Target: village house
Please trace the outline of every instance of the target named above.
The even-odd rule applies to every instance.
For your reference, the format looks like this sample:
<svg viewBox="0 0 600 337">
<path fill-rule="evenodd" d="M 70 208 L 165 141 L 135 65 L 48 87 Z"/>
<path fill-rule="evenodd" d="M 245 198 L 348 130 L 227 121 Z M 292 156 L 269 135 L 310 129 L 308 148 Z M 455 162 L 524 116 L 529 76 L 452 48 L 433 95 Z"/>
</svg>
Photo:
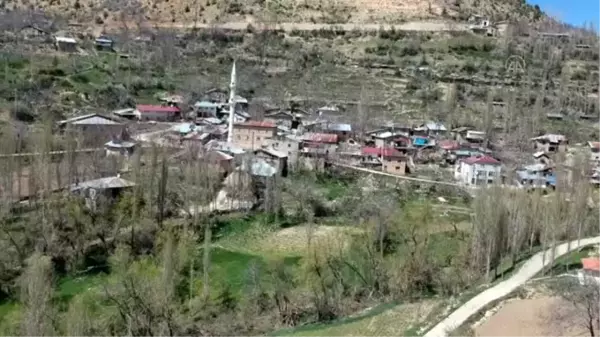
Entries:
<svg viewBox="0 0 600 337">
<path fill-rule="evenodd" d="M 265 146 L 270 147 L 280 152 L 286 153 L 288 158 L 288 164 L 292 169 L 296 166 L 298 162 L 298 158 L 301 148 L 301 141 L 298 137 L 291 135 L 287 135 L 283 136 L 277 136 L 266 140 L 264 144 Z"/>
<path fill-rule="evenodd" d="M 460 145 L 458 141 L 454 140 L 443 140 L 439 142 L 438 141 L 437 145 L 443 152 L 448 153 L 459 149 Z"/>
<path fill-rule="evenodd" d="M 548 153 L 561 152 L 565 152 L 567 148 L 568 141 L 566 137 L 562 135 L 556 134 L 546 134 L 541 136 L 530 139 L 534 142 L 534 149 L 539 151 L 543 151 Z"/>
<path fill-rule="evenodd" d="M 293 130 L 300 129 L 302 125 L 302 121 L 306 119 L 310 114 L 304 110 L 298 108 L 288 109 L 280 109 L 276 108 L 265 111 L 265 119 L 281 125 L 283 125 Z"/>
<path fill-rule="evenodd" d="M 281 151 L 276 150 L 270 147 L 262 147 L 262 148 L 255 150 L 254 153 L 257 158 L 261 158 L 263 159 L 272 166 L 276 168 L 279 174 L 284 177 L 287 176 L 288 171 L 288 167 L 287 163 L 288 159 L 287 154 Z"/>
<path fill-rule="evenodd" d="M 496 159 L 487 155 L 483 155 L 479 156 L 473 156 L 459 161 L 455 168 L 455 177 L 461 184 L 469 186 L 478 186 L 492 184 L 499 181 L 501 177 L 501 163 Z"/>
<path fill-rule="evenodd" d="M 588 141 L 588 146 L 590 153 L 590 161 L 596 165 L 600 165 L 600 142 L 594 142 L 590 141 L 589 143 Z"/>
<path fill-rule="evenodd" d="M 302 143 L 301 148 L 302 148 L 301 153 L 306 154 L 312 156 L 328 156 L 336 152 L 338 145 L 338 138 L 336 134 L 318 133 L 306 133 L 301 136 Z"/>
<path fill-rule="evenodd" d="M 68 37 L 57 36 L 54 38 L 55 42 L 55 46 L 58 51 L 73 53 L 73 52 L 77 52 L 77 42 L 74 38 Z"/>
<path fill-rule="evenodd" d="M 600 284 L 600 257 L 588 257 L 581 259 L 582 269 L 578 271 L 577 276 L 578 276 L 578 280 L 581 285 L 587 285 L 595 283 Z"/>
<path fill-rule="evenodd" d="M 61 132 L 70 133 L 74 139 L 80 139 L 82 143 L 81 146 L 96 146 L 101 147 L 107 139 L 115 136 L 121 133 L 124 127 L 124 125 L 115 118 L 110 117 L 95 113 L 93 113 L 63 120 L 58 122 L 58 126 Z"/>
<path fill-rule="evenodd" d="M 338 141 L 343 142 L 349 139 L 352 135 L 352 127 L 350 124 L 344 123 L 327 123 L 325 130 L 325 131 L 329 133 L 336 134 L 338 137 Z"/>
<path fill-rule="evenodd" d="M 71 185 L 70 189 L 71 193 L 79 195 L 85 199 L 87 208 L 94 209 L 98 206 L 99 196 L 109 202 L 113 202 L 125 191 L 135 186 L 135 183 L 124 179 L 117 175 L 117 176 L 102 178 L 81 182 Z"/>
<path fill-rule="evenodd" d="M 446 127 L 442 124 L 441 123 L 433 122 L 432 123 L 431 121 L 424 124 L 422 124 L 414 129 L 414 134 L 416 135 L 427 136 L 437 136 L 445 134 L 447 131 Z"/>
<path fill-rule="evenodd" d="M 398 175 L 404 175 L 407 173 L 406 156 L 402 153 L 391 147 L 363 147 L 361 151 L 363 158 L 363 164 L 368 165 L 381 165 L 382 172 Z"/>
<path fill-rule="evenodd" d="M 516 170 L 516 182 L 518 187 L 525 188 L 556 188 L 556 177 L 553 171 L 552 167 L 546 165 L 541 163 L 529 165 L 520 170 Z"/>
<path fill-rule="evenodd" d="M 232 139 L 234 144 L 244 149 L 248 149 L 253 150 L 261 148 L 265 141 L 276 136 L 277 128 L 274 123 L 267 121 L 246 121 L 248 122 L 236 123 L 233 132 Z"/>
<path fill-rule="evenodd" d="M 197 118 L 204 117 L 216 117 L 220 104 L 212 102 L 206 101 L 199 101 L 194 104 L 195 117 Z"/>
<path fill-rule="evenodd" d="M 111 39 L 105 36 L 101 36 L 97 38 L 96 38 L 94 42 L 95 48 L 100 51 L 113 51 L 114 45 L 114 40 Z"/>
<path fill-rule="evenodd" d="M 407 147 L 412 143 L 408 137 L 408 133 L 401 131 L 389 131 L 385 130 L 377 133 L 371 134 L 371 141 L 367 141 L 367 143 L 375 146 L 376 147 L 393 146 L 396 141 L 403 144 L 401 145 Z"/>
<path fill-rule="evenodd" d="M 221 175 L 225 176 L 232 172 L 234 168 L 234 157 L 224 152 L 216 150 L 212 150 L 207 152 L 202 156 L 202 160 L 206 162 L 211 168 L 217 170 Z"/>
<path fill-rule="evenodd" d="M 180 118 L 180 108 L 173 106 L 149 105 L 137 105 L 136 108 L 135 114 L 138 120 L 143 121 L 152 121 L 171 122 L 175 121 Z"/>
<path fill-rule="evenodd" d="M 481 131 L 469 130 L 465 133 L 463 140 L 465 142 L 471 144 L 482 144 L 484 141 L 486 136 L 485 132 Z"/>
<path fill-rule="evenodd" d="M 107 156 L 122 156 L 127 158 L 133 155 L 136 148 L 136 143 L 132 141 L 123 140 L 119 139 L 115 139 L 108 142 L 104 145 Z"/>
</svg>

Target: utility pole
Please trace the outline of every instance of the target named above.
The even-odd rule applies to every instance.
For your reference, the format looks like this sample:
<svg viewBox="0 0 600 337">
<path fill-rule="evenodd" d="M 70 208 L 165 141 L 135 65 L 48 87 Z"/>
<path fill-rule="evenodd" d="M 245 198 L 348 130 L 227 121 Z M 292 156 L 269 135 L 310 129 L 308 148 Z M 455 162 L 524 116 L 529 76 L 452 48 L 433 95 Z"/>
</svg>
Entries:
<svg viewBox="0 0 600 337">
<path fill-rule="evenodd" d="M 233 137 L 233 128 L 236 102 L 235 101 L 236 74 L 236 64 L 234 59 L 231 73 L 230 86 L 229 109 L 229 121 L 227 141 L 228 143 L 232 143 Z"/>
</svg>

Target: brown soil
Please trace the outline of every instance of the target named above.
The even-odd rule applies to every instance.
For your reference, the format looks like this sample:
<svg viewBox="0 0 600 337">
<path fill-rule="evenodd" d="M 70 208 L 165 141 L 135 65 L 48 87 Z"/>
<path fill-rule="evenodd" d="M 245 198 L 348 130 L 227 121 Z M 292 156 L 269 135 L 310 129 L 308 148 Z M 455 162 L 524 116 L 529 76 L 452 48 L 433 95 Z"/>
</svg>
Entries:
<svg viewBox="0 0 600 337">
<path fill-rule="evenodd" d="M 510 301 L 504 304 L 501 309 L 475 329 L 476 336 L 579 336 L 586 335 L 586 331 L 584 327 L 578 320 L 580 315 L 572 305 L 564 299 L 557 297 L 545 296 L 531 299 L 521 299 Z"/>
</svg>

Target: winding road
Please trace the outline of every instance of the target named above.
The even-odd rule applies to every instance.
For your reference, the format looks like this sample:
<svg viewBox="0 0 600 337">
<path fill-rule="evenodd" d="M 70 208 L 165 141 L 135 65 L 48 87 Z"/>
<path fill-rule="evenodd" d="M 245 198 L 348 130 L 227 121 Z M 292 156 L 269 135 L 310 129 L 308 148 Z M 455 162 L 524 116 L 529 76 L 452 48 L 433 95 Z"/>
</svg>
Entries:
<svg viewBox="0 0 600 337">
<path fill-rule="evenodd" d="M 484 307 L 490 303 L 507 295 L 526 282 L 542 270 L 545 265 L 544 262 L 550 261 L 551 253 L 551 249 L 536 254 L 531 258 L 510 278 L 484 291 L 464 304 L 435 326 L 424 335 L 426 337 L 437 337 L 444 336 L 467 321 L 470 317 L 478 312 Z M 600 236 L 567 242 L 559 245 L 555 248 L 555 258 L 582 247 L 595 244 L 600 244 Z"/>
</svg>

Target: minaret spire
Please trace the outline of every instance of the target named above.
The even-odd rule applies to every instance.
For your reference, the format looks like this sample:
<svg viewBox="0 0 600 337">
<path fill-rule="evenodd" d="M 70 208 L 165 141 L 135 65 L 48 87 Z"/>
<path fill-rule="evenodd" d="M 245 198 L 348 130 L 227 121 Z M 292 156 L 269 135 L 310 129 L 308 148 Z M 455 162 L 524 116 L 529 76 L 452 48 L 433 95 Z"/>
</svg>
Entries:
<svg viewBox="0 0 600 337">
<path fill-rule="evenodd" d="M 232 143 L 233 137 L 233 128 L 236 102 L 235 101 L 236 76 L 236 63 L 234 59 L 231 74 L 230 84 L 229 111 L 229 117 L 228 134 L 227 139 L 228 143 Z"/>
</svg>

